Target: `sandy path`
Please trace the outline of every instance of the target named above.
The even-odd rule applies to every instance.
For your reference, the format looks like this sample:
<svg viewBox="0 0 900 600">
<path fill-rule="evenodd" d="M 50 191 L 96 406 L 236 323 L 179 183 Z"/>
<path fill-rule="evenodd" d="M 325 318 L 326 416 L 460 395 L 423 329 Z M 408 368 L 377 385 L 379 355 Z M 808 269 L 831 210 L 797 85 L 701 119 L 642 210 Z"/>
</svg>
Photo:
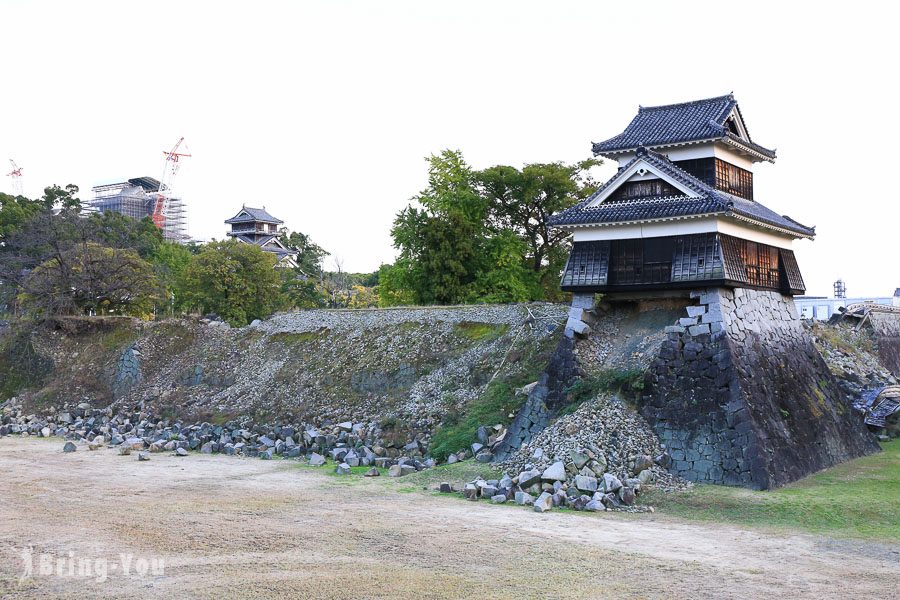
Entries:
<svg viewBox="0 0 900 600">
<path fill-rule="evenodd" d="M 194 455 L 184 459 L 161 454 L 144 463 L 108 450 L 62 454 L 60 441 L 3 438 L 0 449 L 0 598 L 228 598 L 232 597 L 299 598 L 733 598 L 778 597 L 815 598 L 891 598 L 900 580 L 900 548 L 806 536 L 786 536 L 715 525 L 686 524 L 650 515 L 535 514 L 520 508 L 467 503 L 454 498 L 404 492 L 402 482 L 366 481 L 353 484 L 284 462 Z M 108 581 L 85 577 L 40 575 L 36 557 L 33 576 L 21 582 L 22 549 L 31 546 L 34 553 L 64 558 L 107 559 Z M 137 576 L 137 560 L 164 559 L 165 574 Z M 133 554 L 131 574 L 122 575 L 122 554 Z"/>
</svg>

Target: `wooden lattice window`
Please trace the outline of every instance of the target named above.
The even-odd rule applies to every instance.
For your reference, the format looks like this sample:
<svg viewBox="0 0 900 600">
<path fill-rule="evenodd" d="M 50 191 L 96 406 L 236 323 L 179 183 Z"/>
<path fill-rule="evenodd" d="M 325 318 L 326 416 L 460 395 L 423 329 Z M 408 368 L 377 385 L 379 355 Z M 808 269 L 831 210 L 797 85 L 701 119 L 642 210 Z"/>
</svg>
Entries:
<svg viewBox="0 0 900 600">
<path fill-rule="evenodd" d="M 779 253 L 778 248 L 767 245 L 728 236 L 721 236 L 725 253 L 728 278 L 755 287 L 774 289 L 780 289 Z"/>
<path fill-rule="evenodd" d="M 751 172 L 726 162 L 720 159 L 715 159 L 715 188 L 727 192 L 739 197 L 752 200 L 753 198 L 753 177 Z"/>
</svg>

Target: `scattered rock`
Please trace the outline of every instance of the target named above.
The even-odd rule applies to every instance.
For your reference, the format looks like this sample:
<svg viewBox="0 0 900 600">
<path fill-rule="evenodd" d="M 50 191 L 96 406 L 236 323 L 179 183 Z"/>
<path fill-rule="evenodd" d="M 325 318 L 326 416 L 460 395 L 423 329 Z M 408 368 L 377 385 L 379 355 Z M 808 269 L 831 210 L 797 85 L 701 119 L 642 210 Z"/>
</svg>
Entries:
<svg viewBox="0 0 900 600">
<path fill-rule="evenodd" d="M 76 445 L 73 442 L 69 441 L 64 444 L 63 451 L 64 453 L 68 453 L 75 452 L 77 449 Z"/>
<path fill-rule="evenodd" d="M 559 481 L 561 482 L 566 480 L 566 472 L 564 463 L 561 461 L 557 461 L 545 469 L 541 475 L 541 480 L 550 482 Z"/>
<path fill-rule="evenodd" d="M 534 502 L 534 512 L 545 512 L 550 511 L 553 507 L 553 495 L 548 492 L 543 492 Z"/>
</svg>

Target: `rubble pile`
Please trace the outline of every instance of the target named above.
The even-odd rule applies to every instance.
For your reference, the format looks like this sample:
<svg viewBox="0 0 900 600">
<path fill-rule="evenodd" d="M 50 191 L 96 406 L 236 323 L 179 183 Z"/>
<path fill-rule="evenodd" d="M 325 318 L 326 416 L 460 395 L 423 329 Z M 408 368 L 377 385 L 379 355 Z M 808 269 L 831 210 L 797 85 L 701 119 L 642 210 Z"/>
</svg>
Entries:
<svg viewBox="0 0 900 600">
<path fill-rule="evenodd" d="M 602 487 L 600 480 L 609 481 L 608 475 L 628 486 L 626 482 L 643 477 L 643 486 L 652 481 L 660 489 L 673 492 L 691 485 L 667 472 L 671 460 L 665 448 L 643 418 L 615 396 L 601 395 L 591 400 L 586 401 L 571 414 L 562 416 L 536 436 L 511 457 L 497 466 L 511 473 L 536 472 L 541 475 L 539 487 L 534 487 L 537 481 L 528 481 L 528 486 L 517 485 L 532 492 L 548 492 L 551 486 L 556 494 L 561 489 L 568 494 L 570 488 L 589 490 L 595 479 L 600 492 Z M 565 477 L 549 480 L 543 475 L 553 466 L 559 476 L 560 464 Z"/>
</svg>

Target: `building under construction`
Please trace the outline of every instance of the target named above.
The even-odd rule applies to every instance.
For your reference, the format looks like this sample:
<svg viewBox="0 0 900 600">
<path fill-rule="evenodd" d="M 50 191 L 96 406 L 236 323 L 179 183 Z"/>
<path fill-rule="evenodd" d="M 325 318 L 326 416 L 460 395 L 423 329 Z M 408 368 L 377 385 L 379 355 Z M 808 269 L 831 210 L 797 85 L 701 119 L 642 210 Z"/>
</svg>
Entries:
<svg viewBox="0 0 900 600">
<path fill-rule="evenodd" d="M 84 206 L 87 212 L 116 212 L 137 219 L 150 217 L 162 231 L 164 239 L 185 244 L 189 239 L 187 228 L 187 213 L 185 203 L 181 198 L 168 195 L 164 198 L 160 190 L 160 182 L 154 178 L 145 176 L 129 179 L 125 181 L 94 186 L 92 190 L 95 196 Z"/>
</svg>

